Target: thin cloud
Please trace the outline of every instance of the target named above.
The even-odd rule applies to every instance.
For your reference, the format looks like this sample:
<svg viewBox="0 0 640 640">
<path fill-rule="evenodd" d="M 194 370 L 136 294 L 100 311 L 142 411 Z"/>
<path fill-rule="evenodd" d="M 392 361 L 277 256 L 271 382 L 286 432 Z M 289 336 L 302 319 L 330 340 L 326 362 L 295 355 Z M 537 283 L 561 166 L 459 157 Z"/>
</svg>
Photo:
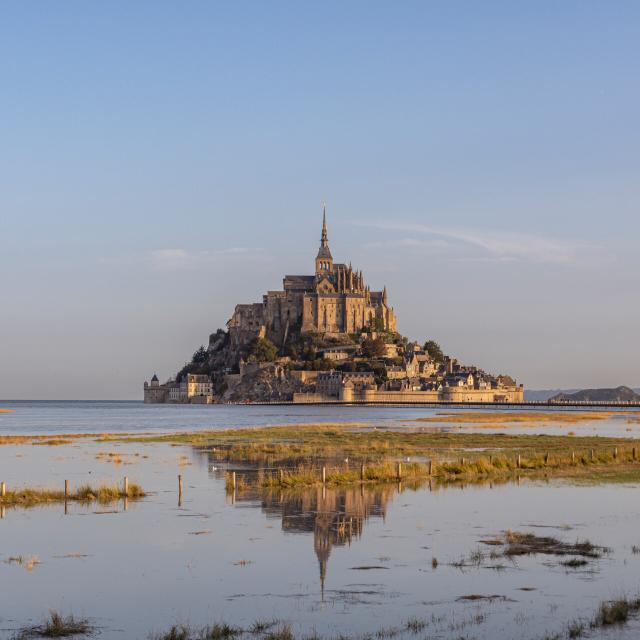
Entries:
<svg viewBox="0 0 640 640">
<path fill-rule="evenodd" d="M 482 231 L 474 229 L 438 227 L 418 224 L 374 222 L 370 223 L 355 223 L 364 226 L 368 226 L 389 231 L 398 231 L 407 232 L 440 238 L 445 241 L 439 248 L 446 248 L 447 243 L 451 248 L 467 246 L 479 250 L 479 255 L 464 258 L 468 260 L 497 261 L 516 261 L 559 264 L 572 264 L 578 262 L 587 252 L 599 249 L 596 245 L 573 241 L 568 241 L 541 235 L 501 231 Z M 422 239 L 406 238 L 400 241 L 406 246 L 421 246 Z"/>
</svg>

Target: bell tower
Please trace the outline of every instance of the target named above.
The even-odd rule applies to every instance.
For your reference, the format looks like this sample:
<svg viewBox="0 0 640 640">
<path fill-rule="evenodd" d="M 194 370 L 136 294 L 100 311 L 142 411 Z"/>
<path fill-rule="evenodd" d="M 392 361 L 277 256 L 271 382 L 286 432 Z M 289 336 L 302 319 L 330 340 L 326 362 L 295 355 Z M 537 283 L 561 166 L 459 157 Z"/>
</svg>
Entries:
<svg viewBox="0 0 640 640">
<path fill-rule="evenodd" d="M 333 259 L 328 244 L 328 240 L 326 220 L 326 206 L 323 204 L 323 221 L 321 237 L 321 242 L 319 250 L 315 260 L 315 273 L 317 278 L 323 275 L 331 273 L 333 269 Z"/>
</svg>

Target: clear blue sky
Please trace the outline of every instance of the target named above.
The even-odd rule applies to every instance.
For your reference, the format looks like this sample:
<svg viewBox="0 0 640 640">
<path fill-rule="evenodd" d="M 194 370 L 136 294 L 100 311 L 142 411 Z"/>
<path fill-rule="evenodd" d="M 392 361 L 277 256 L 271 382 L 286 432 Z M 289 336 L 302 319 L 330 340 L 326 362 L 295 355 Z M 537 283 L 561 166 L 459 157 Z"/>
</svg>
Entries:
<svg viewBox="0 0 640 640">
<path fill-rule="evenodd" d="M 451 354 L 495 372 L 510 372 L 530 388 L 640 385 L 640 302 L 638 294 L 640 211 L 640 3 L 636 2 L 187 2 L 20 2 L 0 5 L 0 398 L 139 398 L 144 377 L 171 375 L 230 315 L 235 303 L 260 300 L 262 292 L 280 287 L 283 273 L 311 273 L 319 239 L 322 200 L 327 201 L 333 257 L 355 263 L 375 289 L 387 285 L 403 333 L 413 338 L 436 338 Z"/>
</svg>

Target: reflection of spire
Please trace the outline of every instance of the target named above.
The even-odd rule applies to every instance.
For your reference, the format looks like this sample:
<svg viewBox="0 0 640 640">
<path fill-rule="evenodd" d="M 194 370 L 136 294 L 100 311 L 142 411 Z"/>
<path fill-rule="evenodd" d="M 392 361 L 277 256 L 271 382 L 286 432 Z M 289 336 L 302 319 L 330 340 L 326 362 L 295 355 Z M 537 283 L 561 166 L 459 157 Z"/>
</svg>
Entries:
<svg viewBox="0 0 640 640">
<path fill-rule="evenodd" d="M 321 598 L 324 602 L 324 590 L 326 578 L 328 561 L 331 551 L 330 528 L 330 521 L 324 518 L 321 519 L 319 513 L 316 522 L 316 526 L 314 530 L 314 548 L 319 564 L 321 592 Z"/>
<path fill-rule="evenodd" d="M 363 486 L 357 488 L 331 488 L 326 486 L 294 494 L 286 492 L 265 492 L 262 496 L 262 508 L 269 517 L 281 517 L 283 530 L 289 532 L 307 532 L 313 534 L 313 547 L 318 562 L 321 593 L 323 602 L 328 570 L 328 561 L 333 547 L 348 545 L 361 537 L 365 522 L 370 517 L 381 517 L 385 513 L 387 504 L 393 497 L 395 490 L 393 486 L 371 488 Z"/>
</svg>

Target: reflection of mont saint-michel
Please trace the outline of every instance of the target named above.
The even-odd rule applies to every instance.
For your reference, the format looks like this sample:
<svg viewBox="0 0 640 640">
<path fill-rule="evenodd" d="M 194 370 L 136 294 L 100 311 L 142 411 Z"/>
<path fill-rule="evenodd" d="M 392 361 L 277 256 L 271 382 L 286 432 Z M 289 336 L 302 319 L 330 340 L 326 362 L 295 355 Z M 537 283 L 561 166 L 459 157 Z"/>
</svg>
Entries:
<svg viewBox="0 0 640 640">
<path fill-rule="evenodd" d="M 281 519 L 283 531 L 293 533 L 313 533 L 314 548 L 319 564 L 320 578 L 322 589 L 327 575 L 328 561 L 333 547 L 347 545 L 361 536 L 365 522 L 371 517 L 385 517 L 387 505 L 396 490 L 392 487 L 376 487 L 375 489 L 365 488 L 349 489 L 319 488 L 299 493 L 270 492 L 262 495 L 262 507 L 269 518 L 273 517 Z"/>
<path fill-rule="evenodd" d="M 409 341 L 397 332 L 397 317 L 390 304 L 387 289 L 372 291 L 361 272 L 348 264 L 334 262 L 329 246 L 326 218 L 324 214 L 319 249 L 315 258 L 315 273 L 310 275 L 284 275 L 282 290 L 269 290 L 258 303 L 237 304 L 225 330 L 219 329 L 209 337 L 208 348 L 201 347 L 174 378 L 161 385 L 156 375 L 144 387 L 145 402 L 227 402 L 250 401 L 338 402 L 522 402 L 524 390 L 508 375 L 491 375 L 476 366 L 465 366 L 443 353 L 435 342 L 427 341 L 424 345 Z"/>
</svg>

